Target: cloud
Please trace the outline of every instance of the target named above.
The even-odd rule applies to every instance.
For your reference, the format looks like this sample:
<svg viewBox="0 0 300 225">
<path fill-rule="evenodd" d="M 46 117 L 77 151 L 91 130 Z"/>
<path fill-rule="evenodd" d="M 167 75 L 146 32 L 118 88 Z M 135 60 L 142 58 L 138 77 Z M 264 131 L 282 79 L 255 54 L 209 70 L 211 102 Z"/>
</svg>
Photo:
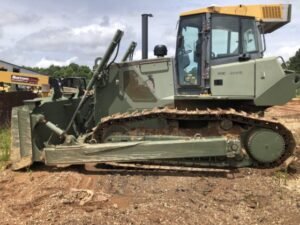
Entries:
<svg viewBox="0 0 300 225">
<path fill-rule="evenodd" d="M 168 56 L 173 56 L 175 52 L 178 15 L 184 11 L 208 6 L 212 3 L 207 0 L 202 1 L 196 0 L 185 1 L 179 0 L 165 0 L 158 3 L 154 1 L 126 0 L 112 0 L 105 3 L 95 0 L 91 0 L 87 3 L 79 0 L 65 0 L 56 5 L 49 1 L 31 0 L 23 1 L 11 1 L 3 1 L 1 5 L 0 32 L 1 41 L 0 46 L 0 53 L 3 59 L 17 64 L 33 66 L 39 63 L 42 59 L 62 62 L 77 55 L 77 63 L 81 64 L 92 65 L 95 57 L 103 55 L 117 28 L 125 31 L 120 50 L 120 58 L 132 40 L 138 43 L 135 55 L 136 60 L 141 58 L 141 13 L 153 13 L 154 17 L 149 20 L 149 57 L 153 57 L 153 47 L 158 44 L 165 44 L 168 48 Z M 287 1 L 293 3 L 292 22 L 267 37 L 267 50 L 269 55 L 282 55 L 287 59 L 299 46 L 299 35 L 300 17 L 296 12 L 300 5 L 300 1 Z M 220 5 L 233 5 L 237 3 L 233 0 L 224 1 L 217 0 L 213 3 Z M 259 0 L 248 0 L 247 4 L 259 3 Z M 272 0 L 266 0 L 266 3 L 272 3 Z M 279 2 L 286 2 L 287 0 L 279 0 Z"/>
<path fill-rule="evenodd" d="M 5 26 L 10 26 L 20 24 L 28 24 L 34 22 L 35 22 L 41 19 L 41 17 L 32 13 L 31 11 L 28 11 L 28 14 L 21 15 L 11 11 L 5 11 L 1 10 L 0 13 L 1 17 L 0 18 L 0 26 L 4 27 Z"/>
<path fill-rule="evenodd" d="M 61 61 L 62 59 L 71 57 L 75 55 L 78 56 L 79 63 L 91 65 L 96 57 L 103 55 L 114 35 L 117 29 L 125 30 L 126 32 L 123 39 L 120 51 L 121 56 L 128 46 L 130 41 L 135 39 L 135 34 L 132 27 L 121 22 L 104 17 L 96 23 L 88 24 L 80 26 L 58 27 L 48 27 L 28 35 L 17 42 L 14 48 L 24 55 L 42 55 L 42 57 L 54 59 Z M 40 62 L 41 57 L 35 59 L 36 61 L 30 64 L 37 64 L 37 61 Z"/>
<path fill-rule="evenodd" d="M 113 36 L 117 29 L 125 29 L 125 26 L 119 23 L 113 23 L 108 26 L 102 26 L 99 24 L 92 24 L 84 26 L 72 28 L 46 28 L 38 32 L 29 35 L 17 42 L 17 47 L 22 50 L 35 51 L 51 52 L 55 51 L 74 52 L 83 52 L 86 54 L 92 54 L 99 50 L 99 47 L 101 51 L 101 47 L 106 46 Z"/>
<path fill-rule="evenodd" d="M 140 49 L 136 49 L 133 55 L 133 60 L 141 60 L 142 56 L 142 50 Z M 154 58 L 156 58 L 156 55 L 155 57 L 153 51 L 148 51 L 148 57 L 149 59 Z"/>
<path fill-rule="evenodd" d="M 297 45 L 288 45 L 280 47 L 276 50 L 275 49 L 275 53 L 271 55 L 279 56 L 282 56 L 285 60 L 289 60 L 290 57 L 294 56 L 297 50 L 300 49 L 300 44 L 295 44 Z"/>
<path fill-rule="evenodd" d="M 66 66 L 73 62 L 74 62 L 79 59 L 77 58 L 79 57 L 73 57 L 71 58 L 70 58 L 64 61 L 52 60 L 46 58 L 42 58 L 40 61 L 35 64 L 35 67 L 44 68 L 46 68 L 52 65 L 61 66 Z"/>
</svg>

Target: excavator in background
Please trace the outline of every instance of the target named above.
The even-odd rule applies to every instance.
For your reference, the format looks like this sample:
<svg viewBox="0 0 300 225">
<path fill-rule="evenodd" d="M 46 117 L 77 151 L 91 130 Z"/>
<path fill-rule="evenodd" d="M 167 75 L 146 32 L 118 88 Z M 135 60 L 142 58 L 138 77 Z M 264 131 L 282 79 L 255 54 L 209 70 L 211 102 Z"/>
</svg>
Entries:
<svg viewBox="0 0 300 225">
<path fill-rule="evenodd" d="M 34 74 L 15 72 L 8 71 L 4 68 L 0 68 L 0 125 L 4 125 L 8 124 L 10 120 L 11 110 L 14 107 L 22 105 L 24 100 L 32 99 L 38 97 L 39 95 L 43 96 L 47 96 L 50 90 L 49 83 L 49 77 L 45 75 L 39 74 Z"/>
<path fill-rule="evenodd" d="M 68 96 L 73 95 L 78 92 L 79 89 L 82 93 L 86 88 L 86 79 L 83 77 L 76 77 L 60 78 L 58 79 L 50 77 L 48 75 L 28 73 L 14 72 L 8 71 L 4 68 L 0 68 L 0 125 L 3 124 L 5 125 L 9 123 L 10 119 L 11 113 L 12 108 L 18 106 L 23 105 L 23 101 L 40 97 L 51 97 L 51 89 L 54 89 L 54 87 L 61 90 L 61 95 L 66 95 Z"/>
<path fill-rule="evenodd" d="M 271 33 L 290 22 L 291 14 L 291 4 L 273 4 L 271 5 L 241 5 L 226 7 L 216 6 L 185 12 L 180 15 L 177 37 L 175 57 L 166 57 L 167 47 L 163 45 L 156 46 L 154 52 L 157 58 L 115 63 L 116 55 L 111 61 L 114 51 L 119 47 L 123 32 L 118 30 L 104 55 L 97 65 L 84 93 L 67 98 L 63 96 L 53 99 L 36 99 L 26 101 L 24 106 L 14 108 L 12 114 L 12 135 L 11 154 L 12 168 L 17 170 L 29 166 L 35 162 L 42 162 L 51 166 L 76 164 L 99 163 L 121 168 L 168 169 L 185 170 L 204 167 L 223 168 L 255 167 L 262 168 L 276 167 L 292 160 L 296 145 L 294 134 L 284 123 L 264 115 L 265 110 L 273 106 L 285 104 L 295 96 L 296 89 L 300 87 L 300 75 L 281 67 L 282 57 L 263 57 L 266 49 L 265 34 Z M 94 93 L 92 98 L 88 93 L 93 89 Z"/>
<path fill-rule="evenodd" d="M 7 92 L 9 91 L 13 91 L 22 90 L 20 89 L 26 90 L 25 86 L 26 87 L 47 87 L 49 84 L 49 76 L 40 74 L 34 74 L 15 72 L 6 71 L 5 72 L 3 68 L 0 71 L 0 82 L 2 87 L 5 84 L 9 84 L 10 86 L 14 85 L 23 86 L 22 87 L 18 87 L 12 87 L 6 90 Z"/>
</svg>

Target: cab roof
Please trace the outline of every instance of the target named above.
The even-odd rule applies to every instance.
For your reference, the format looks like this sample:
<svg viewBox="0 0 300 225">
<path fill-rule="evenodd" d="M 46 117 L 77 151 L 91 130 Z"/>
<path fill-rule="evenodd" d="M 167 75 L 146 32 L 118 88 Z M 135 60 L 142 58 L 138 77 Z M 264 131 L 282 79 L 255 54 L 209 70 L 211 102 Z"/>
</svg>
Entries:
<svg viewBox="0 0 300 225">
<path fill-rule="evenodd" d="M 291 16 L 291 4 L 262 4 L 258 5 L 247 5 L 225 6 L 212 6 L 189 11 L 181 13 L 180 16 L 182 17 L 199 14 L 212 13 L 230 15 L 242 16 L 249 17 L 254 17 L 258 21 L 262 22 L 264 29 L 264 33 L 270 33 L 286 24 L 290 22 Z"/>
</svg>

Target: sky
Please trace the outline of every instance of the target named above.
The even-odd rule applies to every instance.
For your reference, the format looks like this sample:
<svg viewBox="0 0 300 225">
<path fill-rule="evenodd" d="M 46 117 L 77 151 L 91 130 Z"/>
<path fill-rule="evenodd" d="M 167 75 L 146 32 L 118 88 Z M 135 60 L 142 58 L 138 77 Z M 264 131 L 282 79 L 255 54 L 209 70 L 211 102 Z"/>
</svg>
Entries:
<svg viewBox="0 0 300 225">
<path fill-rule="evenodd" d="M 168 48 L 168 56 L 173 56 L 175 52 L 176 37 L 179 14 L 185 11 L 215 5 L 236 5 L 237 0 L 215 0 L 211 1 L 205 0 L 84 0 L 14 0 L 6 1 L 2 0 L 0 11 L 0 59 L 19 65 L 46 67 L 52 64 L 63 66 L 73 62 L 78 64 L 92 66 L 95 58 L 104 54 L 106 48 L 117 29 L 125 31 L 119 53 L 121 57 L 132 41 L 136 41 L 138 45 L 134 57 L 136 59 L 141 59 L 141 13 L 151 13 L 155 16 L 149 19 L 149 57 L 153 57 L 153 47 L 158 44 L 165 44 Z M 300 0 L 250 0 L 244 1 L 240 0 L 237 4 L 288 3 L 292 4 L 292 21 L 280 29 L 266 36 L 267 47 L 266 56 L 280 55 L 287 59 L 295 54 L 300 47 Z"/>
</svg>

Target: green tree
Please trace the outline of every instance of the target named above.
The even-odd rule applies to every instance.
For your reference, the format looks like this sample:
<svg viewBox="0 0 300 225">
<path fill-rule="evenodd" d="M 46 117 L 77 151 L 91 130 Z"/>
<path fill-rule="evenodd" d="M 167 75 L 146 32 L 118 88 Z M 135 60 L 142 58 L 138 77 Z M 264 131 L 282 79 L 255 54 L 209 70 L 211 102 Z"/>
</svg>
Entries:
<svg viewBox="0 0 300 225">
<path fill-rule="evenodd" d="M 300 72 L 300 49 L 296 52 L 295 56 L 291 57 L 288 62 L 288 68 L 292 70 L 294 70 L 298 72 Z"/>
<path fill-rule="evenodd" d="M 288 67 L 289 68 L 287 69 L 294 70 L 298 73 L 300 73 L 300 49 L 298 49 L 298 50 L 295 55 L 296 56 L 291 57 L 287 63 Z M 297 95 L 300 96 L 300 89 L 297 90 Z"/>
<path fill-rule="evenodd" d="M 90 79 L 92 75 L 92 71 L 91 70 L 88 66 L 84 65 L 79 65 L 75 63 L 71 63 L 70 65 L 66 66 L 58 66 L 52 65 L 47 68 L 31 67 L 24 67 L 26 68 L 35 71 L 39 73 L 48 75 L 55 78 L 72 77 L 85 77 L 86 79 Z"/>
</svg>

